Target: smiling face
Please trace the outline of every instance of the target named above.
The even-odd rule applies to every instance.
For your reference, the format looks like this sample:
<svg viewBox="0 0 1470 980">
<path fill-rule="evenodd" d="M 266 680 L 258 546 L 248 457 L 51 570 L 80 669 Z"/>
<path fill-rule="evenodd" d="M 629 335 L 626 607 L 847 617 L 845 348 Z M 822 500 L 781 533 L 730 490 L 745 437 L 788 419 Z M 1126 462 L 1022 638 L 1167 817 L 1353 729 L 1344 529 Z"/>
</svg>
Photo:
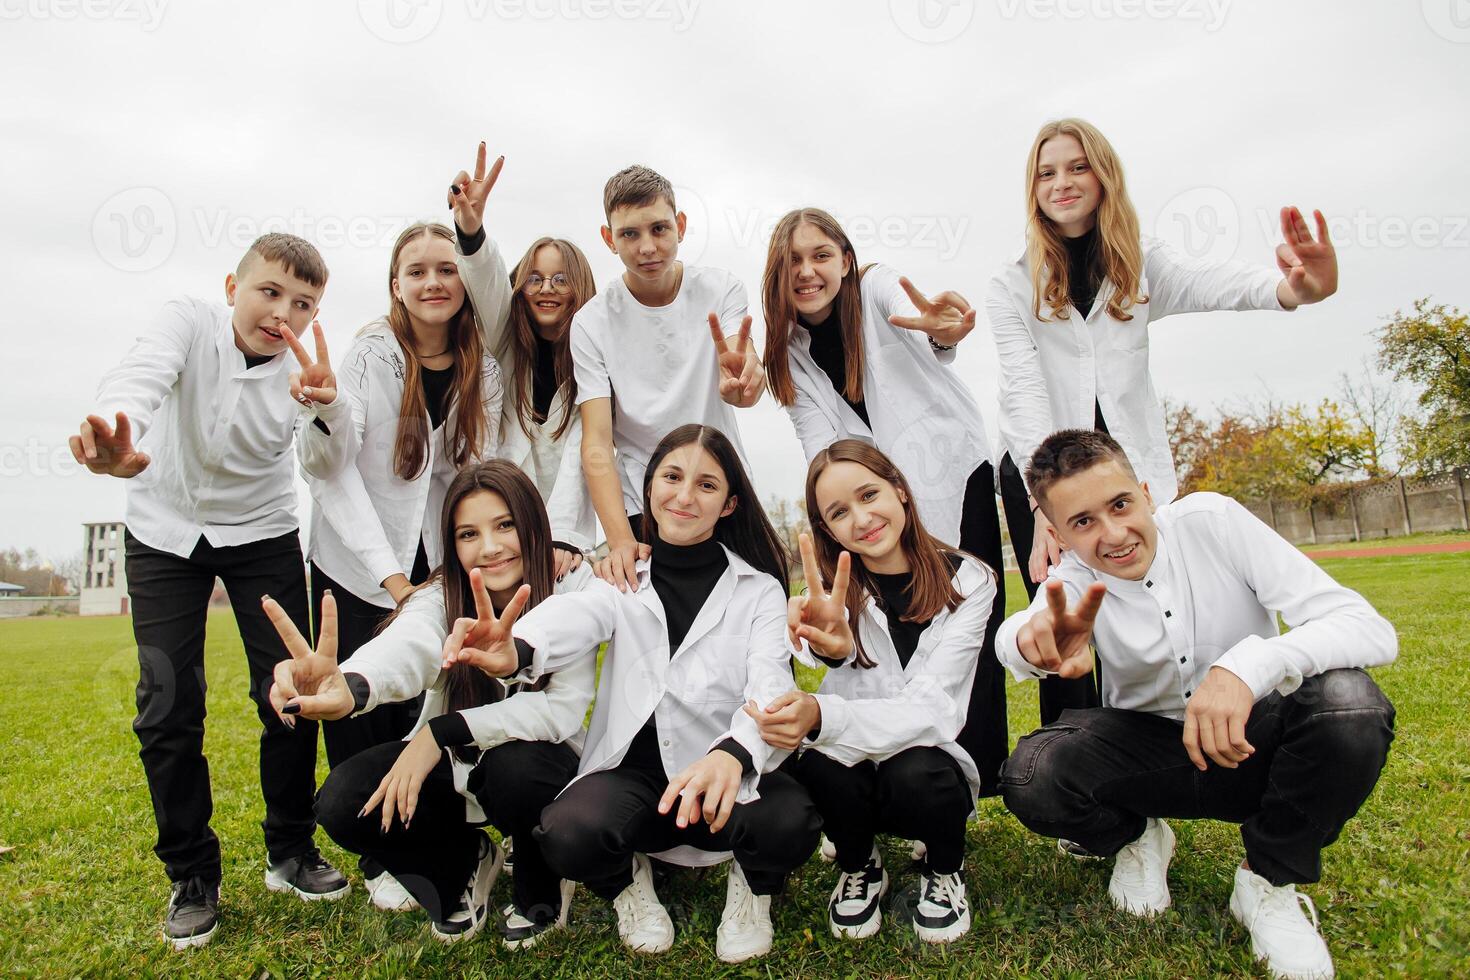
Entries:
<svg viewBox="0 0 1470 980">
<path fill-rule="evenodd" d="M 521 293 L 521 299 L 527 304 L 538 333 L 548 339 L 557 339 L 570 321 L 574 299 L 565 260 L 557 247 L 548 244 L 540 247 L 533 256 L 527 283 Z M 540 277 L 540 283 L 533 286 L 531 276 Z"/>
<path fill-rule="evenodd" d="M 1074 136 L 1063 134 L 1047 140 L 1040 148 L 1034 185 L 1037 204 L 1042 213 L 1057 225 L 1065 237 L 1076 237 L 1084 234 L 1095 225 L 1097 211 L 1102 199 L 1102 187 L 1079 140 Z"/>
<path fill-rule="evenodd" d="M 1152 563 L 1157 545 L 1157 528 L 1153 518 L 1153 504 L 1147 488 L 1114 459 L 1106 459 L 1071 475 L 1058 479 L 1046 489 L 1040 502 L 1052 526 L 1051 533 L 1089 567 L 1115 577 L 1131 580 L 1142 580 Z"/>
<path fill-rule="evenodd" d="M 842 548 L 857 555 L 869 570 L 880 573 L 896 573 L 908 570 L 908 564 L 900 547 L 901 537 L 908 523 L 904 497 L 899 489 L 863 465 L 849 461 L 837 461 L 827 466 L 817 478 L 814 489 L 821 521 L 825 529 Z"/>
<path fill-rule="evenodd" d="M 447 324 L 457 315 L 464 303 L 466 292 L 455 262 L 454 247 L 448 239 L 426 233 L 407 243 L 400 251 L 391 284 L 393 298 L 405 306 L 411 322 L 433 325 Z"/>
<path fill-rule="evenodd" d="M 467 576 L 472 568 L 480 568 L 484 583 L 498 609 L 503 607 L 523 582 L 525 576 L 520 535 L 504 498 L 494 491 L 482 490 L 467 495 L 455 507 L 453 531 L 456 555 Z"/>
<path fill-rule="evenodd" d="M 629 276 L 649 286 L 655 286 L 667 282 L 674 272 L 679 243 L 684 235 L 687 218 L 682 212 L 676 212 L 672 203 L 665 198 L 660 197 L 646 204 L 618 207 L 611 212 L 609 225 L 601 228 L 604 241 L 623 263 Z"/>
<path fill-rule="evenodd" d="M 237 272 L 227 276 L 225 286 L 227 303 L 233 308 L 232 320 L 237 348 L 250 355 L 274 356 L 288 347 L 283 331 L 289 329 L 299 337 L 307 330 L 318 308 L 323 289 L 300 279 L 281 262 L 251 255 Z"/>
<path fill-rule="evenodd" d="M 792 299 L 798 313 L 812 323 L 820 323 L 826 319 L 836 299 L 843 280 L 852 269 L 852 256 L 814 224 L 803 222 L 797 226 L 792 235 L 790 253 L 790 280 L 793 292 Z"/>
<path fill-rule="evenodd" d="M 720 518 L 733 513 L 739 501 L 729 495 L 727 475 L 712 454 L 695 442 L 673 449 L 659 462 L 649 487 L 650 513 L 657 526 L 659 538 L 668 544 L 689 545 L 709 539 Z"/>
</svg>

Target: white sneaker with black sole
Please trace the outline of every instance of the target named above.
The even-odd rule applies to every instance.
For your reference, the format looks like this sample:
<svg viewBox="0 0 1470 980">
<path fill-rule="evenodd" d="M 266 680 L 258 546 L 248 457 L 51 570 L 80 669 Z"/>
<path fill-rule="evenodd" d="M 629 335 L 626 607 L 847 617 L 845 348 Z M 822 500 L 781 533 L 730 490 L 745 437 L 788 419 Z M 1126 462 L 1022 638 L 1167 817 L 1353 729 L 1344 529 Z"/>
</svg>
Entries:
<svg viewBox="0 0 1470 980">
<path fill-rule="evenodd" d="M 774 930 L 770 915 L 771 896 L 754 894 L 738 862 L 732 859 L 730 863 L 726 902 L 716 936 L 716 952 L 719 959 L 727 963 L 737 963 L 769 953 L 773 940 Z"/>
<path fill-rule="evenodd" d="M 1237 867 L 1229 907 L 1232 914 L 1250 933 L 1253 953 L 1258 960 L 1262 960 L 1273 977 L 1295 980 L 1330 980 L 1335 974 L 1332 958 L 1318 929 L 1317 914 L 1310 898 L 1297 892 L 1294 885 L 1274 886 L 1264 878 L 1243 867 Z"/>
<path fill-rule="evenodd" d="M 268 890 L 279 893 L 291 893 L 306 901 L 330 901 L 342 898 L 350 892 L 350 882 L 314 848 L 302 855 L 274 864 L 268 864 L 265 874 L 265 884 Z"/>
<path fill-rule="evenodd" d="M 653 884 L 651 864 L 645 854 L 635 853 L 633 863 L 633 877 L 631 883 L 612 901 L 618 916 L 618 929 L 621 941 L 633 951 L 646 953 L 663 953 L 672 946 L 674 935 L 672 919 L 658 898 Z"/>
<path fill-rule="evenodd" d="M 1166 874 L 1175 848 L 1175 837 L 1167 822 L 1157 818 L 1147 818 L 1145 829 L 1139 838 L 1122 848 L 1116 856 L 1108 891 L 1109 896 L 1116 908 L 1141 917 L 1152 917 L 1166 910 L 1172 904 Z"/>
<path fill-rule="evenodd" d="M 479 860 L 466 889 L 456 906 L 444 921 L 431 921 L 431 934 L 443 943 L 452 943 L 471 938 L 482 929 L 489 915 L 490 895 L 504 860 L 504 852 L 482 832 Z"/>
<path fill-rule="evenodd" d="M 926 865 L 921 873 L 918 900 L 914 908 L 913 923 L 915 932 L 922 941 L 930 943 L 949 943 L 965 935 L 970 930 L 971 916 L 961 871 L 945 874 L 935 873 Z"/>
<path fill-rule="evenodd" d="M 163 929 L 163 937 L 176 951 L 202 946 L 210 942 L 217 928 L 218 916 L 218 885 L 209 883 L 199 876 L 173 883 Z"/>
<path fill-rule="evenodd" d="M 395 877 L 385 871 L 373 877 L 365 878 L 364 884 L 374 906 L 380 910 L 390 912 L 410 911 L 420 908 L 419 903 Z"/>
<path fill-rule="evenodd" d="M 889 880 L 876 844 L 863 868 L 853 872 L 842 871 L 829 900 L 829 928 L 834 937 L 852 939 L 866 938 L 879 932 L 882 919 L 881 902 L 889 887 Z"/>
<path fill-rule="evenodd" d="M 570 908 L 575 889 L 575 882 L 563 879 L 560 884 L 560 904 L 558 916 L 550 920 L 538 921 L 522 914 L 513 903 L 503 908 L 500 928 L 503 944 L 510 949 L 527 949 L 533 947 L 548 931 L 568 926 Z"/>
</svg>

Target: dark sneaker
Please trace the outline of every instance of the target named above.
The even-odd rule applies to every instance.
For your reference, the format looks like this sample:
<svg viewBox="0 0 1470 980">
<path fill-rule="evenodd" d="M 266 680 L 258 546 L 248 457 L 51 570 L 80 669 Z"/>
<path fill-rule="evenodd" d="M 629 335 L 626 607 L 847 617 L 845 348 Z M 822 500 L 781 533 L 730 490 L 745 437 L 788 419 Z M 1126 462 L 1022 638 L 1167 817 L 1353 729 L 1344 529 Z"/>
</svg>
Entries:
<svg viewBox="0 0 1470 980">
<path fill-rule="evenodd" d="M 1100 861 L 1106 859 L 1101 855 L 1095 854 L 1079 843 L 1065 839 L 1058 839 L 1057 846 L 1060 853 L 1079 861 Z"/>
<path fill-rule="evenodd" d="M 443 921 L 431 921 L 431 932 L 436 939 L 446 943 L 452 943 L 471 938 L 482 929 L 489 915 L 490 894 L 504 862 L 504 852 L 482 833 L 481 837 L 479 861 L 457 904 Z"/>
<path fill-rule="evenodd" d="M 305 901 L 335 900 L 345 896 L 351 888 L 348 880 L 322 857 L 314 847 L 304 854 L 267 867 L 265 881 L 267 889 L 274 892 L 293 893 Z"/>
<path fill-rule="evenodd" d="M 502 867 L 502 873 L 509 875 L 513 875 L 514 869 L 514 852 L 513 837 L 509 836 L 505 836 L 502 841 L 502 848 L 504 852 L 504 859 Z"/>
<path fill-rule="evenodd" d="M 866 865 L 857 872 L 841 872 L 829 901 L 829 924 L 831 933 L 836 937 L 854 939 L 866 938 L 879 931 L 881 924 L 881 900 L 888 887 L 888 878 L 875 844 Z"/>
<path fill-rule="evenodd" d="M 569 920 L 569 911 L 576 883 L 563 879 L 560 884 L 560 907 L 556 916 L 529 916 L 523 913 L 512 903 L 503 909 L 500 927 L 503 944 L 510 949 L 528 949 L 535 945 L 544 934 L 554 929 L 565 927 Z"/>
<path fill-rule="evenodd" d="M 206 945 L 211 939 L 217 927 L 218 884 L 207 883 L 202 877 L 194 877 L 184 881 L 174 882 L 163 929 L 164 938 L 177 950 Z"/>
<path fill-rule="evenodd" d="M 914 909 L 914 929 L 920 940 L 931 943 L 948 943 L 967 934 L 971 924 L 971 917 L 961 873 L 936 874 L 926 865 L 920 874 L 919 900 Z"/>
</svg>

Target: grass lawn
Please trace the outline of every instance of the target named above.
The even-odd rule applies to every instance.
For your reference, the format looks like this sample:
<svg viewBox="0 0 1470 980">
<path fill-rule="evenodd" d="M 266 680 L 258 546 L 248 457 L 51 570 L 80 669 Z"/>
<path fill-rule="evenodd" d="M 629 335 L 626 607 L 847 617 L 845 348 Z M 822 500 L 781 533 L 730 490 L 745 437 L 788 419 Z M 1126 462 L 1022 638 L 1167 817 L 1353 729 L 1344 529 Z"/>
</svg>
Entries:
<svg viewBox="0 0 1470 980">
<path fill-rule="evenodd" d="M 646 975 L 667 976 L 1149 976 L 1256 975 L 1246 936 L 1225 910 L 1240 843 L 1234 826 L 1214 822 L 1175 823 L 1180 842 L 1170 876 L 1176 908 L 1154 923 L 1116 913 L 1106 899 L 1107 864 L 1077 864 L 1019 826 L 996 800 L 985 801 L 968 837 L 967 876 L 975 923 L 968 938 L 946 949 L 924 948 L 892 922 L 864 943 L 837 942 L 825 930 L 825 906 L 836 872 L 813 859 L 775 906 L 776 946 L 769 958 L 732 969 L 714 959 L 713 938 L 723 900 L 724 872 L 680 876 L 662 890 L 679 930 L 675 948 L 661 958 L 635 958 L 619 945 L 611 906 L 579 890 L 572 929 L 521 955 L 507 952 L 489 935 L 451 949 L 433 942 L 421 914 L 391 916 L 373 911 L 359 886 L 342 902 L 312 906 L 264 890 L 254 710 L 248 701 L 245 663 L 229 613 L 210 621 L 207 660 L 211 699 L 206 748 L 213 774 L 215 828 L 225 846 L 221 928 L 211 946 L 182 955 L 167 950 L 158 936 L 167 883 L 151 851 L 155 826 L 130 724 L 137 662 L 127 618 L 0 620 L 0 842 L 17 848 L 0 859 L 0 970 L 20 976 L 175 974 L 206 976 Z M 1470 699 L 1470 554 L 1326 561 L 1326 568 L 1364 594 L 1400 629 L 1401 659 L 1375 676 L 1398 707 L 1398 736 L 1383 779 L 1365 808 L 1326 855 L 1323 882 L 1305 889 L 1316 903 L 1341 975 L 1465 975 L 1470 956 L 1470 755 L 1464 717 Z M 1035 686 L 1012 687 L 1011 732 L 1017 738 L 1036 725 Z M 886 861 L 895 872 L 908 863 L 900 842 L 889 842 Z M 328 858 L 357 872 L 341 852 L 322 839 Z M 1019 606 L 1019 579 L 1010 577 L 1011 606 Z M 508 902 L 508 882 L 499 883 L 496 899 Z"/>
</svg>

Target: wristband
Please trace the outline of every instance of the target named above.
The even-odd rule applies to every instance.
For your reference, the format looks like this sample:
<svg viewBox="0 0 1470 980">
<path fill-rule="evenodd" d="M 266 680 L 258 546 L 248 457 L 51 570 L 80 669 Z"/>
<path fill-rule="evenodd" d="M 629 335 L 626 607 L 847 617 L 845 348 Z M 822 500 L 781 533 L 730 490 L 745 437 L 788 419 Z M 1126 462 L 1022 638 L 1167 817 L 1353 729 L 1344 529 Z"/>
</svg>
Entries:
<svg viewBox="0 0 1470 980">
<path fill-rule="evenodd" d="M 945 352 L 954 350 L 957 345 L 944 345 L 939 343 L 930 335 L 928 341 L 932 349 L 936 352 Z"/>
</svg>

